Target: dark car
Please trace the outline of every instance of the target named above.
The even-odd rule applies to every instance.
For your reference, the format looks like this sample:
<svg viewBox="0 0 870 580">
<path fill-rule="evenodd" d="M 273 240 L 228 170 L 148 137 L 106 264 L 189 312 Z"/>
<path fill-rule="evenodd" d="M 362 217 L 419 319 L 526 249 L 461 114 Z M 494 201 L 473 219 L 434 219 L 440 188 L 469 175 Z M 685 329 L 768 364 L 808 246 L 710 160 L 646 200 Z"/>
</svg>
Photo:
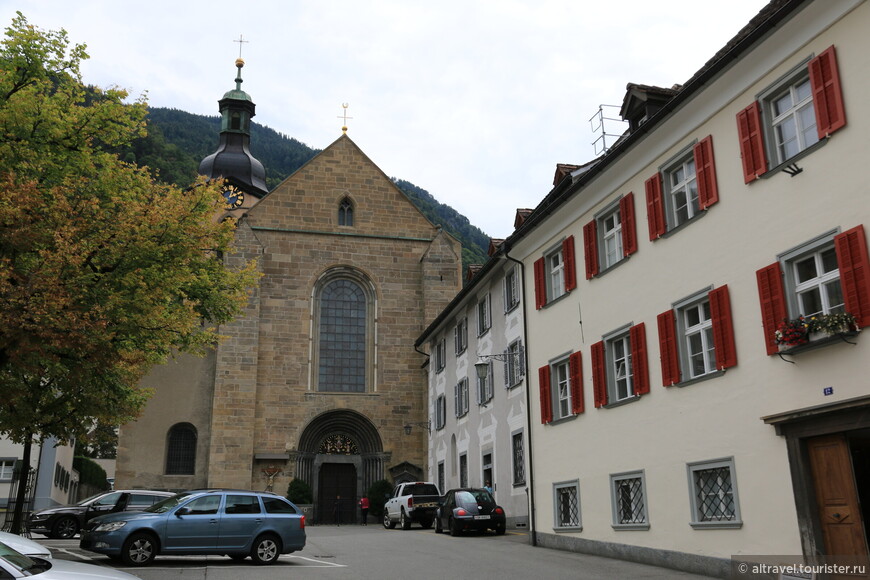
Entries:
<svg viewBox="0 0 870 580">
<path fill-rule="evenodd" d="M 489 529 L 494 530 L 496 534 L 504 534 L 506 530 L 506 517 L 504 509 L 497 505 L 492 495 L 488 490 L 481 488 L 463 488 L 449 490 L 442 499 L 435 520 L 435 533 L 441 533 L 446 529 L 451 535 L 455 536 L 470 530 L 483 532 Z"/>
<path fill-rule="evenodd" d="M 122 511 L 140 511 L 168 497 L 176 495 L 172 492 L 143 490 L 118 490 L 105 492 L 87 498 L 75 504 L 44 509 L 33 513 L 29 517 L 28 522 L 29 530 L 56 539 L 67 539 L 75 536 L 88 520 L 99 515 Z"/>
<path fill-rule="evenodd" d="M 272 564 L 281 555 L 301 550 L 306 543 L 305 517 L 299 508 L 277 493 L 242 490 L 212 490 L 183 492 L 158 503 L 139 513 L 115 513 L 91 519 L 81 533 L 80 548 L 120 559 L 128 566 L 143 566 L 151 563 L 156 555 L 228 555 L 239 561 L 249 556 L 257 564 Z"/>
</svg>

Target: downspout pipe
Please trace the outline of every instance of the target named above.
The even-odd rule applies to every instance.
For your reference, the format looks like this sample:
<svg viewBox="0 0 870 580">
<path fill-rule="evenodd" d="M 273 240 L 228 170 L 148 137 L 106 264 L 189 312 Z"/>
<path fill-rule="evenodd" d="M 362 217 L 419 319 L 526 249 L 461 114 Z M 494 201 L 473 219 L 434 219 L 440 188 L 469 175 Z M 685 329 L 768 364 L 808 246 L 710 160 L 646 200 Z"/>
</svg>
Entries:
<svg viewBox="0 0 870 580">
<path fill-rule="evenodd" d="M 504 251 L 505 258 L 519 265 L 523 295 L 522 305 L 523 311 L 523 335 L 525 343 L 523 350 L 524 364 L 526 371 L 526 412 L 527 422 L 526 431 L 528 435 L 528 460 L 529 468 L 528 473 L 529 489 L 529 525 L 530 545 L 537 546 L 536 533 L 536 516 L 535 505 L 533 455 L 531 411 L 531 391 L 529 378 L 528 341 L 527 302 L 525 298 L 525 268 L 524 263 L 510 256 L 507 247 Z"/>
</svg>

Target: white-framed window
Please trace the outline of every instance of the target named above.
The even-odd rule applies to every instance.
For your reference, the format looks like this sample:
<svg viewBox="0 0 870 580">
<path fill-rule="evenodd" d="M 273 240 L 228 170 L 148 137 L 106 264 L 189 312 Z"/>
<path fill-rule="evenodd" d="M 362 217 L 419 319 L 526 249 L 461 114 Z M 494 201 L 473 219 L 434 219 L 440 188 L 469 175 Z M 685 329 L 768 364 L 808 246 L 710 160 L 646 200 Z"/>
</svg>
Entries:
<svg viewBox="0 0 870 580">
<path fill-rule="evenodd" d="M 467 349 L 468 341 L 468 327 L 467 318 L 463 318 L 458 321 L 454 330 L 455 354 L 459 355 Z"/>
<path fill-rule="evenodd" d="M 762 93 L 759 99 L 766 140 L 766 148 L 773 166 L 783 163 L 815 144 L 819 141 L 812 87 L 810 79 L 807 59 L 778 80 Z"/>
<path fill-rule="evenodd" d="M 678 333 L 680 341 L 681 366 L 685 371 L 686 379 L 693 379 L 716 371 L 716 362 L 710 302 L 705 292 L 703 297 L 698 298 L 676 308 Z"/>
<path fill-rule="evenodd" d="M 493 455 L 492 451 L 488 450 L 481 455 L 481 482 L 484 487 L 488 487 L 492 493 L 495 489 L 493 484 L 494 480 Z"/>
<path fill-rule="evenodd" d="M 570 366 L 567 358 L 551 365 L 552 371 L 552 380 L 554 411 L 554 419 L 558 420 L 572 415 L 571 394 Z"/>
<path fill-rule="evenodd" d="M 668 231 L 689 221 L 700 213 L 699 193 L 696 172 L 696 164 L 693 149 L 689 148 L 668 164 L 662 171 L 665 191 L 665 199 Z"/>
<path fill-rule="evenodd" d="M 826 142 L 828 137 L 846 125 L 845 107 L 840 80 L 835 47 L 832 45 L 816 56 L 810 55 L 763 91 L 736 116 L 745 184 L 754 181 L 769 171 L 782 167 L 787 169 L 796 159 Z"/>
<path fill-rule="evenodd" d="M 511 388 L 521 383 L 525 374 L 525 359 L 522 341 L 518 340 L 511 342 L 505 352 L 505 360 L 504 364 L 505 370 L 505 388 Z"/>
<path fill-rule="evenodd" d="M 632 347 L 628 327 L 616 334 L 605 339 L 605 343 L 608 369 L 606 374 L 608 395 L 608 403 L 620 402 L 634 397 L 634 374 L 632 360 Z"/>
<path fill-rule="evenodd" d="M 512 311 L 519 305 L 520 301 L 519 276 L 518 275 L 517 268 L 510 268 L 506 274 L 504 280 L 504 307 L 505 313 Z"/>
<path fill-rule="evenodd" d="M 811 317 L 815 315 L 836 313 L 845 311 L 844 298 L 840 278 L 840 272 L 834 240 L 835 230 L 822 235 L 809 242 L 791 250 L 780 256 L 784 274 L 784 281 L 790 316 L 794 318 L 800 316 Z"/>
<path fill-rule="evenodd" d="M 485 405 L 492 399 L 494 394 L 493 383 L 493 365 L 491 360 L 487 361 L 488 369 L 485 377 L 477 376 L 477 399 L 479 405 Z"/>
<path fill-rule="evenodd" d="M 511 439 L 512 459 L 512 482 L 514 486 L 525 484 L 525 457 L 523 431 L 512 433 Z"/>
<path fill-rule="evenodd" d="M 490 299 L 490 295 L 488 292 L 484 297 L 479 300 L 477 306 L 477 322 L 478 336 L 485 334 L 490 329 L 492 324 Z"/>
<path fill-rule="evenodd" d="M 459 456 L 459 487 L 468 487 L 468 461 L 467 455 L 468 454 L 464 453 Z"/>
<path fill-rule="evenodd" d="M 436 397 L 435 406 L 435 426 L 436 430 L 440 430 L 444 428 L 446 423 L 446 396 L 442 394 Z"/>
<path fill-rule="evenodd" d="M 686 465 L 689 483 L 692 520 L 690 524 L 695 528 L 720 527 L 735 528 L 742 527 L 737 490 L 736 477 L 733 458 L 694 462 Z"/>
<path fill-rule="evenodd" d="M 603 267 L 607 268 L 612 266 L 624 258 L 622 227 L 622 223 L 620 207 L 617 205 L 598 220 L 601 242 L 603 262 Z"/>
<path fill-rule="evenodd" d="M 613 524 L 614 529 L 629 530 L 645 530 L 649 528 L 648 512 L 645 489 L 645 477 L 643 471 L 623 473 L 610 475 Z"/>
<path fill-rule="evenodd" d="M 554 519 L 554 530 L 563 530 L 578 531 L 582 529 L 580 502 L 579 480 L 553 483 Z"/>
<path fill-rule="evenodd" d="M 0 459 L 0 481 L 10 481 L 13 479 L 14 467 L 16 459 L 14 458 L 7 458 L 3 459 Z"/>
<path fill-rule="evenodd" d="M 545 256 L 546 271 L 547 277 L 547 301 L 550 302 L 562 296 L 565 292 L 564 269 L 565 265 L 562 247 L 560 245 L 558 248 Z"/>
<path fill-rule="evenodd" d="M 463 378 L 454 386 L 455 412 L 455 416 L 460 417 L 464 416 L 468 413 L 469 407 L 469 391 L 467 378 Z"/>
<path fill-rule="evenodd" d="M 443 371 L 446 365 L 446 342 L 443 337 L 436 342 L 435 347 L 435 354 L 434 359 L 436 373 L 439 373 Z"/>
</svg>

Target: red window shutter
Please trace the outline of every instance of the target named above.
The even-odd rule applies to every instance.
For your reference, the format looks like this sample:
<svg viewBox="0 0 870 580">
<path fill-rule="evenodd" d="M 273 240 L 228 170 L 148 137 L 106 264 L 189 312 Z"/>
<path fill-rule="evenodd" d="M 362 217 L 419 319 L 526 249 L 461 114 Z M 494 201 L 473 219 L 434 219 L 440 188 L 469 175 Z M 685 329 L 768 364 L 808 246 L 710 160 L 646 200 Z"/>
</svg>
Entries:
<svg viewBox="0 0 870 580">
<path fill-rule="evenodd" d="M 631 345 L 633 382 L 634 391 L 635 395 L 641 395 L 649 393 L 650 389 L 645 331 L 645 324 L 641 323 L 631 327 L 629 333 Z"/>
<path fill-rule="evenodd" d="M 564 277 L 566 291 L 570 291 L 576 288 L 577 284 L 576 279 L 576 273 L 575 250 L 574 236 L 572 235 L 566 238 L 563 242 Z"/>
<path fill-rule="evenodd" d="M 658 315 L 657 320 L 659 336 L 662 373 L 662 381 L 664 386 L 670 386 L 674 384 L 679 383 L 681 378 L 676 338 L 675 314 L 674 310 L 670 310 Z"/>
<path fill-rule="evenodd" d="M 838 69 L 835 49 L 832 45 L 808 63 L 808 67 L 813 96 L 813 104 L 816 118 L 818 135 L 819 139 L 823 139 L 846 125 L 845 110 Z"/>
<path fill-rule="evenodd" d="M 661 174 L 657 172 L 654 176 L 645 181 L 645 187 L 647 207 L 649 232 L 650 241 L 653 241 L 666 233 L 666 226 Z"/>
<path fill-rule="evenodd" d="M 606 368 L 604 344 L 602 340 L 591 345 L 592 369 L 592 375 L 594 398 L 594 406 L 597 408 L 607 404 L 607 395 Z"/>
<path fill-rule="evenodd" d="M 546 303 L 546 285 L 545 262 L 545 258 L 540 258 L 534 262 L 534 275 L 535 301 L 536 309 L 541 309 Z"/>
<path fill-rule="evenodd" d="M 788 315 L 781 268 L 778 262 L 756 271 L 759 294 L 765 343 L 768 355 L 778 353 L 778 347 L 775 340 L 775 334 L 777 327 Z"/>
<path fill-rule="evenodd" d="M 576 414 L 580 414 L 584 412 L 584 403 L 582 377 L 582 355 L 579 351 L 570 355 L 569 360 L 570 385 L 571 391 L 572 413 Z"/>
<path fill-rule="evenodd" d="M 548 364 L 539 368 L 539 386 L 541 413 L 541 423 L 546 424 L 552 422 L 551 384 L 550 377 L 550 368 Z"/>
<path fill-rule="evenodd" d="M 634 198 L 633 193 L 629 193 L 620 200 L 620 213 L 622 225 L 622 229 L 623 253 L 626 257 L 636 252 L 638 249 L 634 208 Z"/>
<path fill-rule="evenodd" d="M 709 292 L 708 296 L 711 310 L 712 326 L 716 363 L 716 368 L 720 370 L 736 366 L 737 360 L 735 342 L 728 286 L 724 285 Z"/>
<path fill-rule="evenodd" d="M 584 251 L 586 279 L 590 279 L 599 273 L 599 267 L 597 241 L 597 228 L 596 221 L 592 220 L 583 227 L 584 243 Z"/>
<path fill-rule="evenodd" d="M 750 183 L 766 172 L 767 168 L 767 163 L 763 140 L 760 106 L 757 100 L 737 114 L 737 121 L 743 170 L 745 183 Z"/>
<path fill-rule="evenodd" d="M 840 279 L 845 301 L 845 310 L 856 317 L 858 326 L 863 328 L 870 325 L 870 258 L 868 258 L 868 249 L 863 224 L 837 235 L 834 239 L 840 275 Z"/>
<path fill-rule="evenodd" d="M 705 209 L 719 201 L 718 189 L 713 151 L 712 136 L 709 135 L 694 145 L 693 152 L 696 170 L 696 180 L 698 188 L 699 200 L 700 209 Z"/>
</svg>

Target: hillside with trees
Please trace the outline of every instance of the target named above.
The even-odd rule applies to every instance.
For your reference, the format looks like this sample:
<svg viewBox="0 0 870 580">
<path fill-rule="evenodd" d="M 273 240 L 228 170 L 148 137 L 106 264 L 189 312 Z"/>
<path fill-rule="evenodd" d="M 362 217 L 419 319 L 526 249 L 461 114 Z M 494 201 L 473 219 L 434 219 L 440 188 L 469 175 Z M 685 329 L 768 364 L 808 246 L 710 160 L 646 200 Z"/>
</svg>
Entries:
<svg viewBox="0 0 870 580">
<path fill-rule="evenodd" d="M 199 162 L 217 148 L 221 117 L 198 115 L 170 108 L 150 108 L 148 116 L 148 135 L 135 141 L 130 148 L 118 152 L 124 160 L 153 168 L 164 181 L 183 186 L 192 182 L 196 176 Z M 406 180 L 393 177 L 394 182 L 413 202 L 430 221 L 440 225 L 462 243 L 463 268 L 467 270 L 468 264 L 486 262 L 489 237 L 465 217 L 449 206 L 439 202 L 427 191 Z M 266 167 L 266 183 L 271 190 L 321 151 L 263 125 L 251 123 L 251 152 Z"/>
</svg>

